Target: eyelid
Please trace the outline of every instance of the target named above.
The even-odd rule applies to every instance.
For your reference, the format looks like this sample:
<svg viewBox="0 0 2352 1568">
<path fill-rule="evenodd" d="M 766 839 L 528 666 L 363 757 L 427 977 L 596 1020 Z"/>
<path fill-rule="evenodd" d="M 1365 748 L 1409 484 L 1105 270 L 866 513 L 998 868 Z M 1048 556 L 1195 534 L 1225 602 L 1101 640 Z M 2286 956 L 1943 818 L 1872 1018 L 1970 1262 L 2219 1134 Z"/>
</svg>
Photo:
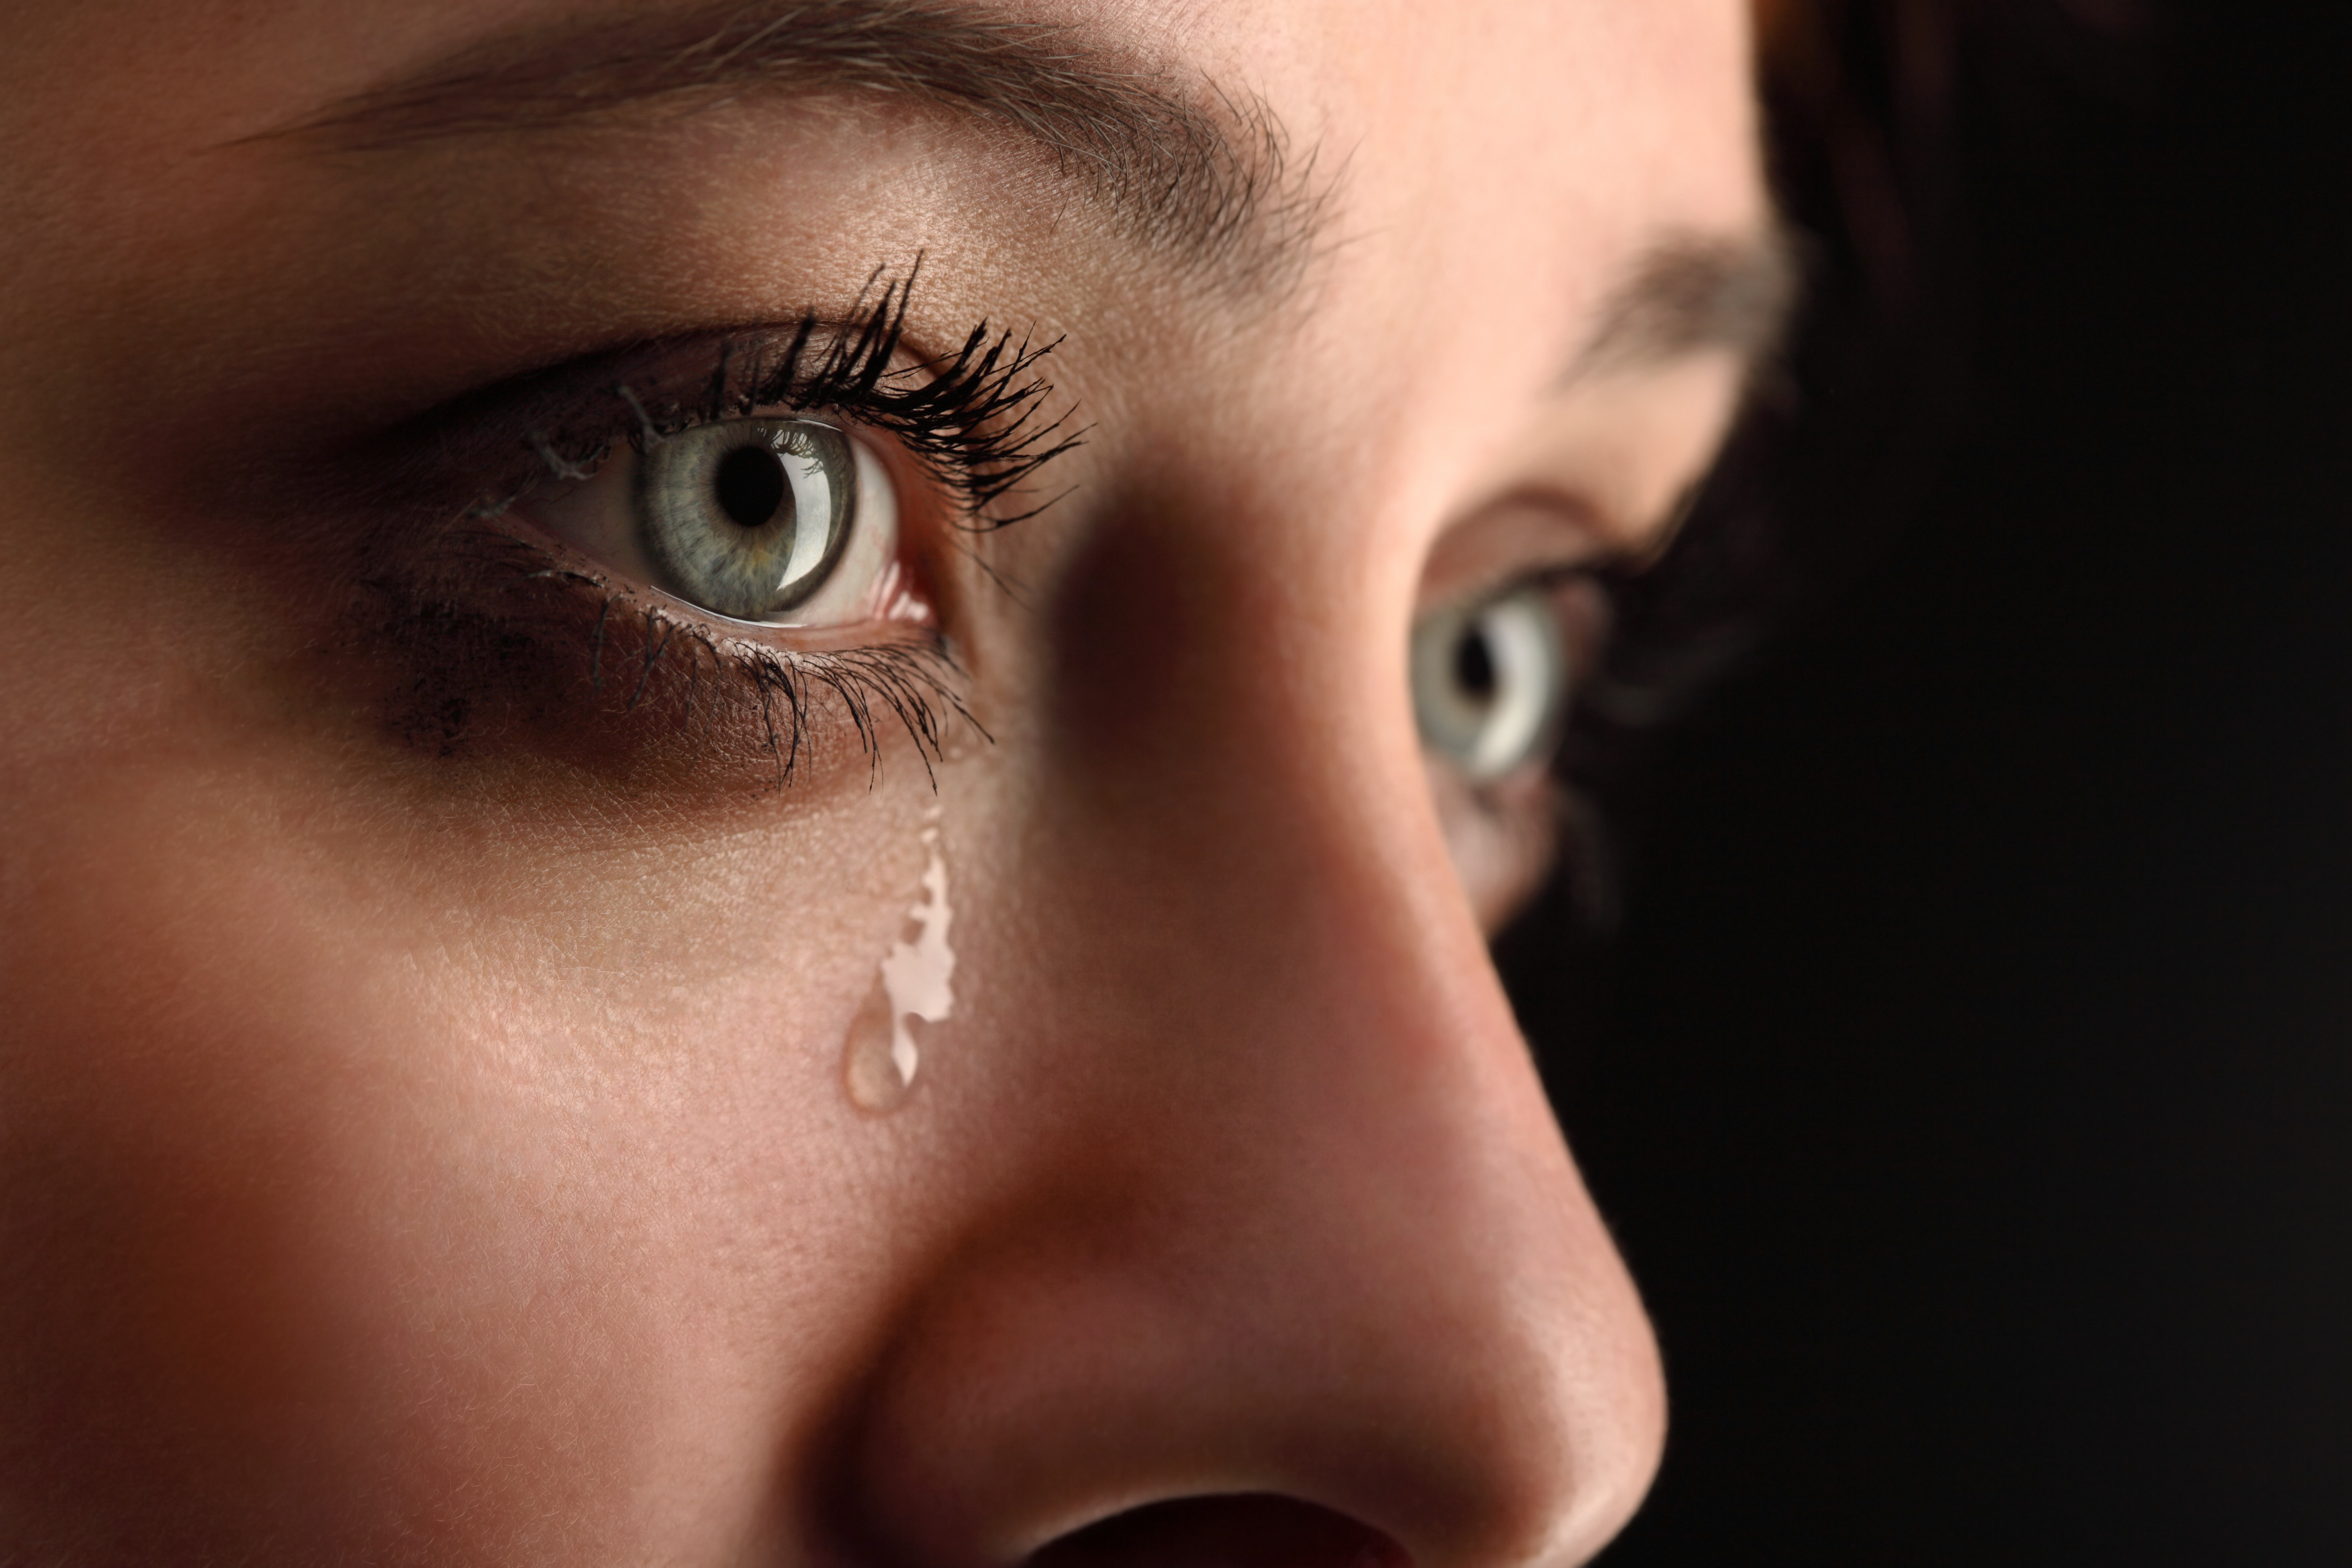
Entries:
<svg viewBox="0 0 2352 1568">
<path fill-rule="evenodd" d="M 1609 531 L 1594 523 L 1588 509 L 1558 492 L 1524 490 L 1511 493 L 1482 508 L 1438 538 L 1424 563 L 1415 614 L 1489 598 L 1525 583 L 1548 581 L 1598 571 L 1618 563 Z"/>
<path fill-rule="evenodd" d="M 907 329 L 908 305 L 918 261 L 904 279 L 885 282 L 845 320 L 827 321 L 810 311 L 795 321 L 644 342 L 542 369 L 455 400 L 418 422 L 415 444 L 428 453 L 422 466 L 461 479 L 477 515 L 495 515 L 541 479 L 592 470 L 614 446 L 753 410 L 795 415 L 821 408 L 897 446 L 964 514 L 964 526 L 983 530 L 1007 526 L 1040 508 L 1019 509 L 1018 499 L 1034 474 L 1081 439 L 1044 408 L 1054 389 L 1042 369 L 1061 341 L 1036 343 L 981 321 L 952 351 L 923 353 Z"/>
<path fill-rule="evenodd" d="M 583 479 L 598 471 L 617 447 L 645 448 L 695 426 L 733 417 L 824 415 L 849 427 L 864 426 L 856 408 L 820 407 L 798 395 L 752 401 L 751 389 L 768 356 L 818 340 L 795 325 L 734 331 L 583 357 L 467 398 L 462 414 L 444 425 L 465 425 L 456 445 L 477 451 L 485 440 L 499 450 L 496 478 L 478 499 L 493 513 L 541 482 Z"/>
</svg>

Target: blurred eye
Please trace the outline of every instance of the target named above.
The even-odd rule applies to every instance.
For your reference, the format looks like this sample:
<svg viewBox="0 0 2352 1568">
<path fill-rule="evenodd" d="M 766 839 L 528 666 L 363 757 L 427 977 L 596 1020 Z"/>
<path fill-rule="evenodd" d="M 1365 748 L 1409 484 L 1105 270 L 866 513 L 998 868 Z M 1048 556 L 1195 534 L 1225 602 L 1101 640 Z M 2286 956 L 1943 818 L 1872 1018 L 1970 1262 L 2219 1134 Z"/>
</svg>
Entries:
<svg viewBox="0 0 2352 1568">
<path fill-rule="evenodd" d="M 699 610 L 740 621 L 799 626 L 837 626 L 869 616 L 897 553 L 897 508 L 888 476 L 867 449 L 840 428 L 811 418 L 752 418 L 715 422 L 683 430 L 637 452 L 623 452 L 592 478 L 545 501 L 535 498 L 530 512 L 568 542 Z"/>
<path fill-rule="evenodd" d="M 1477 605 L 1436 611 L 1417 623 L 1411 640 L 1411 679 L 1417 722 L 1424 744 L 1473 781 L 1496 780 L 1539 758 L 1553 741 L 1570 692 L 1570 672 L 1564 641 L 1549 593 L 1528 584 Z"/>
</svg>

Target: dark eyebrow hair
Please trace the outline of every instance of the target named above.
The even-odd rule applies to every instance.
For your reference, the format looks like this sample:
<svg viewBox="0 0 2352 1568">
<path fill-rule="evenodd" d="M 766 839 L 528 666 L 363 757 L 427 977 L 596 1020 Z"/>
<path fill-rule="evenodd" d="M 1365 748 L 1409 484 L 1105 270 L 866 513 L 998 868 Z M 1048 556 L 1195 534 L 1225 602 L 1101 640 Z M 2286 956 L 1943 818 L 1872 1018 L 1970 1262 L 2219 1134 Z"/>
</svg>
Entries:
<svg viewBox="0 0 2352 1568">
<path fill-rule="evenodd" d="M 1793 246 L 1783 231 L 1776 226 L 1749 236 L 1682 235 L 1664 238 L 1643 252 L 1610 293 L 1571 373 L 1571 379 L 1620 370 L 1644 368 L 1709 352 L 1729 352 L 1754 365 L 1767 359 L 1779 346 L 1796 303 L 1801 275 Z"/>
<path fill-rule="evenodd" d="M 1178 90 L 1171 72 L 1151 68 L 1076 25 L 1022 19 L 956 0 L 732 0 L 717 5 L 526 30 L 471 45 L 388 84 L 343 100 L 257 139 L 296 138 L 346 151 L 386 150 L 444 139 L 557 127 L 631 106 L 667 102 L 688 112 L 756 93 L 787 91 L 914 100 L 1019 132 L 1148 244 L 1226 282 L 1263 289 L 1293 281 L 1311 258 L 1328 187 L 1315 180 L 1313 154 L 1296 160 L 1282 123 L 1260 100 L 1233 97 L 1202 79 L 1192 94 Z"/>
</svg>

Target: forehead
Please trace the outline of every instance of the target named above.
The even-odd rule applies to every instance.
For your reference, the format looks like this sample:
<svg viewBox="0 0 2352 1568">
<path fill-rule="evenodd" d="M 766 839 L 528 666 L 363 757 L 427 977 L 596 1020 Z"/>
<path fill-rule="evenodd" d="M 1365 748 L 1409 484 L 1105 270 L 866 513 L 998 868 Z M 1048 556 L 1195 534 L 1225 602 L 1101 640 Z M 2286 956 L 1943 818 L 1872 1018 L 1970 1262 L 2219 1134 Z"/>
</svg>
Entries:
<svg viewBox="0 0 2352 1568">
<path fill-rule="evenodd" d="M 874 138 L 872 119 L 840 119 L 803 77 L 728 79 L 716 92 L 751 128 L 712 160 L 711 118 L 647 108 L 646 62 L 741 61 L 747 37 L 789 59 L 819 17 L 856 29 L 894 24 L 902 47 L 961 27 L 1029 41 L 1033 53 L 1262 132 L 1283 170 L 1239 169 L 1264 208 L 1312 214 L 1295 239 L 1313 257 L 1285 331 L 1259 339 L 1258 405 L 1279 405 L 1286 431 L 1333 384 L 1354 400 L 1326 421 L 1397 428 L 1391 415 L 1524 406 L 1557 387 L 1642 257 L 1679 240 L 1751 237 L 1765 228 L 1749 100 L 1746 5 L 1734 0 L 648 0 L 618 5 L 573 0 L 100 0 L 36 12 L 0 59 L 0 142 L 40 151 L 0 163 L 0 201 L 32 215 L 18 301 L 32 310 L 41 286 L 156 300 L 184 353 L 215 368 L 245 351 L 234 323 L 303 313 L 312 335 L 401 336 L 400 356 L 371 369 L 377 388 L 454 374 L 435 356 L 522 355 L 606 320 L 650 333 L 742 315 L 801 290 L 812 262 L 852 282 L 877 260 L 929 250 L 933 300 L 1080 333 L 1098 356 L 1231 387 L 1230 363 L 1205 360 L 1143 259 L 1097 239 L 1064 152 L 1003 130 L 1026 116 L 1085 138 L 1099 129 L 1036 84 L 1011 83 L 992 112 L 974 114 L 949 61 L 931 92 L 883 93 L 940 135 Z M 463 132 L 361 162 L 289 149 L 289 134 L 423 85 L 429 94 L 452 84 L 488 106 Z M 531 72 L 601 113 L 573 70 L 617 37 L 624 66 L 600 77 L 629 133 L 552 154 Z M 429 294 L 469 331 L 416 334 L 402 313 Z M 1506 435 L 1464 413 L 1444 436 L 1464 454 Z M 489 153 L 451 179 L 440 153 L 458 142 Z M 530 279 L 562 276 L 562 309 L 530 292 Z M 152 357 L 153 331 L 122 352 Z"/>
<path fill-rule="evenodd" d="M 1586 345 L 1645 257 L 1686 242 L 1750 246 L 1770 229 L 1757 151 L 1748 7 L 1738 0 L 1452 0 L 1441 5 L 1314 0 L 1272 6 L 1229 0 L 1192 9 L 1181 37 L 1205 70 L 1251 83 L 1336 173 L 1335 247 L 1358 263 L 1340 283 L 1378 321 L 1423 314 L 1429 342 L 1480 342 L 1482 352 L 1453 357 L 1462 396 L 1541 393 Z M 1423 393 L 1444 396 L 1444 363 L 1433 353 L 1414 369 Z"/>
<path fill-rule="evenodd" d="M 1747 14 L 1738 0 L 1451 0 L 1441 5 L 1304 0 L 1275 5 L 1223 0 L 1188 9 L 1189 26 L 1170 29 L 1171 41 L 1209 74 L 1265 94 L 1297 137 L 1339 161 L 1358 222 L 1392 233 L 1401 225 L 1424 245 L 1492 249 L 1504 238 L 1583 235 L 1633 220 L 1709 233 L 1753 225 L 1761 208 L 1754 159 Z M 1478 230 L 1457 226 L 1475 213 Z"/>
<path fill-rule="evenodd" d="M 1376 234 L 1420 253 L 1536 244 L 1558 235 L 1587 239 L 1633 218 L 1706 232 L 1751 223 L 1759 205 L 1750 144 L 1745 6 L 1738 0 L 1451 0 L 1442 5 L 1336 0 L 825 0 L 748 5 L 661 0 L 615 5 L 587 0 L 99 0 L 14 19 L 16 43 L 0 67 L 15 112 L 0 111 L 9 140 L 97 149 L 141 142 L 182 154 L 240 142 L 416 79 L 487 46 L 509 45 L 489 76 L 535 68 L 530 57 L 638 25 L 639 52 L 680 59 L 735 52 L 746 41 L 896 20 L 901 37 L 930 29 L 994 30 L 1181 99 L 1263 116 L 1297 166 L 1314 166 L 1344 208 L 1354 240 Z"/>
</svg>

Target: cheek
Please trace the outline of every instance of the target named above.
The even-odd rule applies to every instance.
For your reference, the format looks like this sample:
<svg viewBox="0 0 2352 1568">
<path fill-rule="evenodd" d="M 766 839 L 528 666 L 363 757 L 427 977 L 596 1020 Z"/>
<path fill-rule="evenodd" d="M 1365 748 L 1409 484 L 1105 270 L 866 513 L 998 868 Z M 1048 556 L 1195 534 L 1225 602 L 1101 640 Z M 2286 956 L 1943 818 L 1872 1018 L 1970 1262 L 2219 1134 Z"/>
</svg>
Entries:
<svg viewBox="0 0 2352 1568">
<path fill-rule="evenodd" d="M 181 751 L 171 764 L 118 764 L 13 792 L 0 956 L 0 1476 L 32 1479 L 66 1518 L 119 1519 L 131 1498 L 163 1535 L 184 1541 L 259 1509 L 290 1539 L 365 1537 L 392 1519 L 467 1534 L 556 1528 L 583 1542 L 635 1505 L 625 1496 L 573 1494 L 582 1478 L 691 1469 L 703 1486 L 717 1451 L 751 1465 L 735 1484 L 754 1492 L 778 1412 L 748 1405 L 749 1390 L 822 1380 L 834 1342 L 879 1317 L 860 1295 L 880 1192 L 840 1084 L 841 1035 L 920 878 L 917 831 L 812 831 L 755 860 L 718 843 L 660 857 L 509 871 L 492 847 L 393 829 L 352 813 L 326 781 L 290 768 L 266 778 Z M 490 1464 L 518 1479 L 496 1518 L 453 1510 Z M 845 805 L 845 817 L 915 817 L 904 788 Z"/>
</svg>

